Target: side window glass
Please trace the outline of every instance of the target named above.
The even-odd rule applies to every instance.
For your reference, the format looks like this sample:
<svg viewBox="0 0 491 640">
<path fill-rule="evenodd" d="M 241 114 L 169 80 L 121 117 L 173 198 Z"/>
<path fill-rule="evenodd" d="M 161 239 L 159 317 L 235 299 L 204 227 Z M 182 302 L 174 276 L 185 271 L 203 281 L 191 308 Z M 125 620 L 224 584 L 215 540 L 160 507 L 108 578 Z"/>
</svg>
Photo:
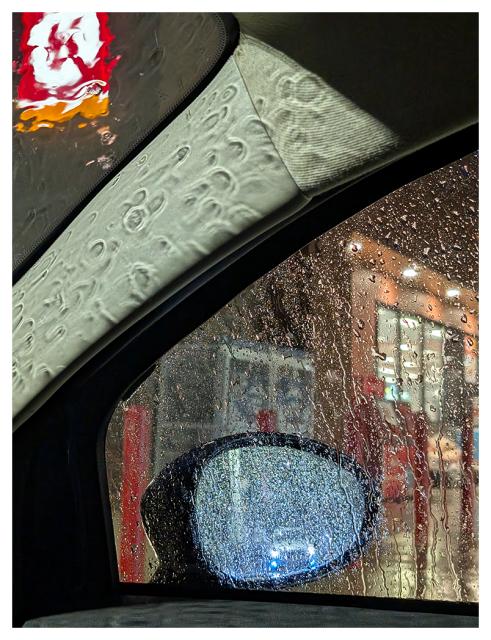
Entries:
<svg viewBox="0 0 491 640">
<path fill-rule="evenodd" d="M 478 250 L 478 159 L 476 153 L 405 186 L 315 240 L 253 284 L 156 362 L 155 370 L 131 396 L 119 404 L 109 424 L 106 442 L 106 461 L 120 578 L 124 582 L 155 582 L 197 584 L 203 575 L 182 551 L 182 544 L 200 545 L 196 530 L 205 531 L 210 547 L 203 555 L 226 567 L 251 561 L 256 575 L 269 575 L 250 584 L 255 588 L 278 587 L 308 592 L 478 602 L 479 405 Z M 344 517 L 342 507 L 330 526 L 322 517 L 324 502 L 333 499 L 336 489 L 335 473 L 326 460 L 322 473 L 326 484 L 312 486 L 301 510 L 295 510 L 295 491 L 288 497 L 282 487 L 287 467 L 293 464 L 298 484 L 311 467 L 307 458 L 272 456 L 259 474 L 254 449 L 215 456 L 203 473 L 199 491 L 187 501 L 198 500 L 197 516 L 182 532 L 178 526 L 183 498 L 177 487 L 177 471 L 185 475 L 216 441 L 225 442 L 240 434 L 261 434 L 262 441 L 313 441 L 322 450 L 342 453 L 353 461 L 351 471 L 371 478 L 380 495 L 366 545 L 359 540 L 359 552 L 318 575 L 314 570 L 328 548 L 311 541 L 312 537 L 334 536 Z M 267 535 L 250 524 L 252 505 L 276 499 L 280 507 L 271 526 L 271 563 L 263 567 L 261 559 Z M 174 536 L 149 530 L 156 524 L 141 515 L 150 490 L 161 500 L 165 529 L 176 527 Z M 363 495 L 340 464 L 337 475 L 352 514 L 363 512 Z M 230 518 L 210 517 L 223 490 L 230 493 Z M 294 568 L 306 565 L 310 571 L 297 580 Z M 285 584 L 286 570 L 294 577 Z"/>
</svg>

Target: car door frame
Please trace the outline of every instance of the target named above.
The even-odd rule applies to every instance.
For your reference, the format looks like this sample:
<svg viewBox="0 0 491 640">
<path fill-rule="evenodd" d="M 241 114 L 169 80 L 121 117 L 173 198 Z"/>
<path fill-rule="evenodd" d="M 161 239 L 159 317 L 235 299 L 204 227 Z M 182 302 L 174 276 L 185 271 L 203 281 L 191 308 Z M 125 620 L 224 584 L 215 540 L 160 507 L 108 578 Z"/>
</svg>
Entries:
<svg viewBox="0 0 491 640">
<path fill-rule="evenodd" d="M 426 147 L 333 192 L 313 199 L 309 206 L 228 256 L 131 327 L 90 360 L 59 389 L 14 433 L 13 458 L 14 551 L 13 555 L 14 605 L 14 626 L 21 626 L 27 619 L 71 611 L 112 606 L 153 598 L 172 597 L 243 599 L 337 605 L 467 615 L 478 615 L 478 604 L 348 596 L 218 589 L 202 591 L 154 585 L 120 583 L 119 578 L 106 472 L 104 449 L 107 425 L 120 398 L 144 379 L 156 360 L 253 282 L 323 233 L 397 189 L 478 149 L 478 125 L 474 125 Z"/>
</svg>

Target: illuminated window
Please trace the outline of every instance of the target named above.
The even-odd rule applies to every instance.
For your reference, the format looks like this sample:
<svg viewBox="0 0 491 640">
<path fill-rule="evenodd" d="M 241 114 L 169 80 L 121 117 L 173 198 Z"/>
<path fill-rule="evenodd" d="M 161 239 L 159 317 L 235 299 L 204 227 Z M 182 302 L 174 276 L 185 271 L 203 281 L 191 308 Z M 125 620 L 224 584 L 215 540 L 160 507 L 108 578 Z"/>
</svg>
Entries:
<svg viewBox="0 0 491 640">
<path fill-rule="evenodd" d="M 158 361 L 154 373 L 129 397 L 120 403 L 111 420 L 106 441 L 106 458 L 121 581 L 140 582 L 186 579 L 191 585 L 195 570 L 179 561 L 179 541 L 159 560 L 142 530 L 139 502 L 147 487 L 184 453 L 231 434 L 275 432 L 298 435 L 342 451 L 363 465 L 380 486 L 382 501 L 376 539 L 359 561 L 319 579 L 291 585 L 303 591 L 388 597 L 478 601 L 477 554 L 478 430 L 477 219 L 473 216 L 447 214 L 477 193 L 477 158 L 469 157 L 403 188 L 337 226 L 254 283 Z M 277 540 L 269 571 L 277 575 L 284 553 L 317 561 L 306 533 L 319 514 L 313 506 L 308 520 L 277 527 L 287 539 Z M 268 479 L 258 475 L 256 484 L 240 468 L 240 460 L 233 459 L 232 497 L 255 491 L 255 505 L 270 498 Z M 223 534 L 229 524 L 207 519 L 207 535 L 214 540 L 213 526 Z M 238 536 L 247 514 L 236 510 Z M 168 507 L 173 518 L 180 508 L 177 500 Z M 404 274 L 404 268 L 416 270 L 417 278 Z M 446 224 L 431 224 L 442 215 Z M 458 242 L 459 251 L 446 250 Z M 225 565 L 225 553 L 217 552 Z M 460 292 L 452 297 L 448 289 Z"/>
</svg>

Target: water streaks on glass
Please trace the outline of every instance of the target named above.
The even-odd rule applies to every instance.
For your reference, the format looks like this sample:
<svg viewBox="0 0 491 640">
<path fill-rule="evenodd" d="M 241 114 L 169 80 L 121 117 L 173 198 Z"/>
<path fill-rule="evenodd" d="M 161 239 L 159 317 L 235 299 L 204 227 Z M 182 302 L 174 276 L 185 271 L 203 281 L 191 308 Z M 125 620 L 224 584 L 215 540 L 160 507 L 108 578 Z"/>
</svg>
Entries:
<svg viewBox="0 0 491 640">
<path fill-rule="evenodd" d="M 309 572 L 315 572 L 342 556 L 357 540 L 365 514 L 365 499 L 363 491 L 356 478 L 333 461 L 323 459 L 311 453 L 287 448 L 262 446 L 258 447 L 233 449 L 214 457 L 206 466 L 199 481 L 195 501 L 197 528 L 202 551 L 212 570 L 230 579 L 253 584 L 294 577 Z"/>
<path fill-rule="evenodd" d="M 118 554 L 130 542 L 127 516 L 118 498 L 128 473 L 121 453 L 127 438 L 128 415 L 134 406 L 145 406 L 151 413 L 151 447 L 146 459 L 138 462 L 153 479 L 171 462 L 194 447 L 231 434 L 275 431 L 300 435 L 336 448 L 358 461 L 381 486 L 382 502 L 373 542 L 356 562 L 314 582 L 284 588 L 317 593 L 338 593 L 370 596 L 478 601 L 479 447 L 479 326 L 477 154 L 462 159 L 391 194 L 325 234 L 254 283 L 159 360 L 154 374 L 125 402 L 120 403 L 112 419 L 107 436 L 107 462 Z M 253 560 L 253 540 L 243 542 L 242 556 L 232 549 L 244 529 L 222 519 L 223 509 L 235 514 L 229 481 L 218 476 L 214 484 L 216 496 L 222 492 L 213 521 L 224 523 L 214 528 L 203 509 L 202 529 L 217 543 L 211 562 L 232 572 L 257 572 L 262 560 Z M 135 564 L 144 568 L 140 581 L 151 580 L 157 564 L 148 540 L 141 554 L 134 554 Z M 299 529 L 303 545 L 312 542 L 306 532 L 329 527 L 319 508 L 316 523 L 303 512 Z M 288 508 L 279 475 L 273 492 L 286 510 L 296 508 L 294 496 Z M 251 476 L 242 470 L 233 476 L 238 478 L 237 496 L 246 495 L 239 484 Z M 306 501 L 312 513 L 317 490 L 315 486 Z M 308 561 L 298 545 L 299 563 Z M 274 543 L 274 526 L 265 538 Z M 208 474 L 205 478 L 210 492 L 213 482 Z M 240 557 L 252 560 L 241 564 Z"/>
</svg>

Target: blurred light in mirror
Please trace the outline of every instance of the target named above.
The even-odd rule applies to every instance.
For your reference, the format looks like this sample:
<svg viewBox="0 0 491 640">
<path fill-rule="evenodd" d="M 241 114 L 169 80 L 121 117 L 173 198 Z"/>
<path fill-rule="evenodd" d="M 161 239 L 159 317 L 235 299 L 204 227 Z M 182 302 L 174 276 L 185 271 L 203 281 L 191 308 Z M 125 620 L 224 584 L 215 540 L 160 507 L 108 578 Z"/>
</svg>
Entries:
<svg viewBox="0 0 491 640">
<path fill-rule="evenodd" d="M 198 533 L 203 555 L 213 571 L 234 581 L 258 583 L 289 579 L 307 573 L 314 574 L 334 560 L 341 557 L 351 546 L 357 544 L 365 513 L 365 501 L 363 489 L 354 476 L 334 462 L 311 453 L 290 448 L 269 446 L 232 449 L 219 454 L 205 466 L 196 491 L 195 506 Z"/>
</svg>

